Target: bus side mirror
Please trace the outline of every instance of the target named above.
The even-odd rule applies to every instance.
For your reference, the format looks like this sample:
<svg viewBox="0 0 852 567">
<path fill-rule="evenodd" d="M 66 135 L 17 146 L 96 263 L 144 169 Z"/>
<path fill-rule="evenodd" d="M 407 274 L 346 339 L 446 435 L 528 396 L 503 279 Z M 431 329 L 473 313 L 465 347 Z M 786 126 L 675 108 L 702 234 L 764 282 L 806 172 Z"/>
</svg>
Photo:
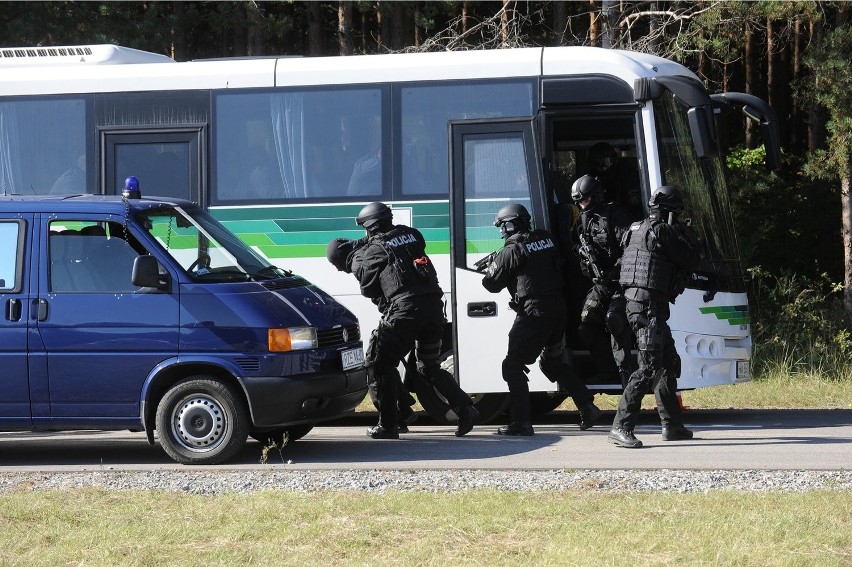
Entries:
<svg viewBox="0 0 852 567">
<path fill-rule="evenodd" d="M 163 279 L 160 274 L 159 263 L 154 256 L 147 255 L 143 255 L 135 258 L 133 265 L 131 279 L 134 286 L 146 288 L 154 288 L 160 290 L 164 290 L 168 288 L 168 278 Z"/>
<path fill-rule="evenodd" d="M 766 167 L 768 171 L 779 170 L 781 163 L 780 138 L 777 116 L 773 109 L 763 100 L 753 95 L 736 92 L 728 92 L 711 95 L 714 104 L 721 109 L 728 107 L 738 107 L 745 116 L 754 121 L 758 122 L 766 153 Z"/>
<path fill-rule="evenodd" d="M 718 145 L 714 136 L 715 130 L 715 123 L 712 111 L 712 107 L 704 106 L 690 108 L 687 112 L 687 117 L 695 151 L 699 158 L 714 157 L 718 155 Z"/>
</svg>

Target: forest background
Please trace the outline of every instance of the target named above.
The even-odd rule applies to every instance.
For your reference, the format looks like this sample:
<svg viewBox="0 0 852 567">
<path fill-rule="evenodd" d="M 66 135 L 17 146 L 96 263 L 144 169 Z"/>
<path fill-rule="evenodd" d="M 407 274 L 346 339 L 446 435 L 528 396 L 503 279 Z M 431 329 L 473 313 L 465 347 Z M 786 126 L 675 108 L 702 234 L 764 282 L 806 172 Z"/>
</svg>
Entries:
<svg viewBox="0 0 852 567">
<path fill-rule="evenodd" d="M 662 1 L 590 0 L 566 1 L 504 1 L 492 2 L 444 1 L 230 2 L 0 2 L 0 48 L 111 43 L 168 55 L 179 61 L 204 58 L 277 55 L 316 56 L 537 46 L 586 45 L 650 52 L 679 61 L 697 73 L 711 92 L 742 91 L 766 99 L 778 114 L 783 155 L 783 168 L 770 174 L 765 170 L 759 136 L 751 122 L 737 118 L 722 125 L 722 138 L 728 141 L 729 183 L 742 256 L 748 275 L 754 344 L 753 374 L 802 374 L 836 380 L 852 380 L 852 203 L 849 196 L 852 173 L 852 4 L 842 1 Z"/>
</svg>

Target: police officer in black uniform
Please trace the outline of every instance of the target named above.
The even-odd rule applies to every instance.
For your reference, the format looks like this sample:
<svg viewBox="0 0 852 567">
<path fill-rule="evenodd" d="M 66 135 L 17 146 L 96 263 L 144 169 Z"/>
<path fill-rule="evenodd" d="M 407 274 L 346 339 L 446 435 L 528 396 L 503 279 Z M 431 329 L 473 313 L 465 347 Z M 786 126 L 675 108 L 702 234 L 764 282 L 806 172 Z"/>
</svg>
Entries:
<svg viewBox="0 0 852 567">
<path fill-rule="evenodd" d="M 593 285 L 587 294 L 581 311 L 578 335 L 588 348 L 599 377 L 606 381 L 617 372 L 624 387 L 636 366 L 630 356 L 632 344 L 632 335 L 625 313 L 625 301 L 619 284 L 620 262 L 622 253 L 621 240 L 632 222 L 629 213 L 617 203 L 605 202 L 605 188 L 597 178 L 591 175 L 584 175 L 576 180 L 572 187 L 572 198 L 581 210 L 577 229 L 576 250 L 585 276 L 592 280 Z"/>
<path fill-rule="evenodd" d="M 382 315 L 379 325 L 371 337 L 366 357 L 374 372 L 378 391 L 379 423 L 366 432 L 374 439 L 399 439 L 398 400 L 400 379 L 397 369 L 399 362 L 414 348 L 418 371 L 447 399 L 458 417 L 457 437 L 470 431 L 479 415 L 469 396 L 462 391 L 451 375 L 441 370 L 438 362 L 445 321 L 443 307 L 443 292 L 439 285 L 436 271 L 425 251 L 425 241 L 419 230 L 403 225 L 392 225 L 392 211 L 384 203 L 375 202 L 363 207 L 355 221 L 367 231 L 366 242 L 350 241 L 338 247 L 344 252 L 328 257 L 337 266 L 353 272 L 360 284 L 362 294 L 379 305 Z"/>
<path fill-rule="evenodd" d="M 684 426 L 682 411 L 676 396 L 677 381 L 681 365 L 667 321 L 670 315 L 669 306 L 684 289 L 689 276 L 700 264 L 700 250 L 696 239 L 690 228 L 676 219 L 684 207 L 680 192 L 673 186 L 662 186 L 654 193 L 649 202 L 650 214 L 645 220 L 632 224 L 625 236 L 620 281 L 624 289 L 627 317 L 635 336 L 639 353 L 639 368 L 632 374 L 620 400 L 612 428 L 608 436 L 610 442 L 622 447 L 637 448 L 643 446 L 633 432 L 639 413 L 643 396 L 651 391 L 655 394 L 662 425 L 662 440 L 669 441 L 692 439 L 693 433 Z"/>
<path fill-rule="evenodd" d="M 516 436 L 534 435 L 531 419 L 527 366 L 539 358 L 543 373 L 568 393 L 580 411 L 580 428 L 584 430 L 593 426 L 601 411 L 593 404 L 593 396 L 568 364 L 564 344 L 564 333 L 566 310 L 558 249 L 550 233 L 544 230 L 531 230 L 531 218 L 526 208 L 519 204 L 510 204 L 499 210 L 494 225 L 499 227 L 504 241 L 504 247 L 495 253 L 485 267 L 486 273 L 481 283 L 489 292 L 496 293 L 507 287 L 512 297 L 510 307 L 517 313 L 508 338 L 508 351 L 502 365 L 503 378 L 508 384 L 510 395 L 510 424 L 497 429 L 498 434 Z"/>
</svg>

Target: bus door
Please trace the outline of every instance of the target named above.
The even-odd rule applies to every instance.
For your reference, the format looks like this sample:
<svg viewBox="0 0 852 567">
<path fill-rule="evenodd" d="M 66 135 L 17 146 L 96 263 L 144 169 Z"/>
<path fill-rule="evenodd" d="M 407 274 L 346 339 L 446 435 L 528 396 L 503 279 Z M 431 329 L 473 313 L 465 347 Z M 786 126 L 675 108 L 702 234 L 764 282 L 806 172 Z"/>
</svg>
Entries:
<svg viewBox="0 0 852 567">
<path fill-rule="evenodd" d="M 3 245 L 0 249 L 0 300 L 3 306 L 4 313 L 0 323 L 0 363 L 4 371 L 0 374 L 0 425 L 5 429 L 27 429 L 31 427 L 28 357 L 28 346 L 30 299 L 30 266 L 33 234 L 32 228 L 33 218 L 32 214 L 22 215 L 17 213 L 5 215 L 0 212 L 0 241 Z"/>
<path fill-rule="evenodd" d="M 499 230 L 494 224 L 495 215 L 504 206 L 511 203 L 520 203 L 529 210 L 536 227 L 547 227 L 540 160 L 532 117 L 492 121 L 450 121 L 450 189 L 451 211 L 452 313 L 454 337 L 455 372 L 462 388 L 469 393 L 508 392 L 507 384 L 502 380 L 502 362 L 506 355 L 508 336 L 515 314 L 508 306 L 510 298 L 508 291 L 492 294 L 481 285 L 483 273 L 477 271 L 476 262 L 504 245 Z M 555 391 L 555 385 L 548 381 L 535 363 L 529 368 L 530 391 Z"/>
</svg>

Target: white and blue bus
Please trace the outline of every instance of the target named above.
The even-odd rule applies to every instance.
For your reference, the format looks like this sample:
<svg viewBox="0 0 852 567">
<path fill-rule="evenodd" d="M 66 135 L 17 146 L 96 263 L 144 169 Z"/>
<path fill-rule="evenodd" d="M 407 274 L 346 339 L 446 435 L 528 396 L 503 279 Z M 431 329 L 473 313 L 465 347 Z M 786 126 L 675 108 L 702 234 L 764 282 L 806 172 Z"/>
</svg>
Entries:
<svg viewBox="0 0 852 567">
<path fill-rule="evenodd" d="M 751 346 L 748 303 L 713 116 L 734 106 L 761 123 L 770 160 L 778 153 L 777 125 L 771 109 L 758 98 L 740 93 L 709 95 L 693 73 L 675 62 L 647 54 L 585 47 L 536 48 L 315 58 L 265 57 L 176 62 L 164 56 L 111 45 L 69 47 L 0 49 L 0 191 L 4 194 L 119 193 L 127 175 L 139 178 L 143 194 L 180 197 L 198 202 L 260 254 L 320 285 L 359 317 L 365 340 L 379 319 L 374 305 L 361 297 L 355 279 L 336 272 L 323 255 L 330 238 L 363 236 L 353 219 L 366 203 L 382 200 L 393 209 L 395 222 L 413 225 L 423 233 L 446 294 L 447 333 L 444 364 L 473 397 L 486 420 L 502 413 L 509 398 L 500 368 L 514 312 L 507 308 L 508 297 L 488 294 L 473 263 L 503 244 L 493 223 L 495 212 L 510 201 L 525 204 L 537 225 L 564 237 L 571 182 L 601 161 L 593 153 L 605 147 L 608 190 L 639 219 L 646 214 L 647 199 L 658 186 L 675 185 L 683 191 L 688 215 L 702 242 L 704 262 L 672 309 L 671 326 L 682 361 L 681 390 L 748 381 Z M 578 370 L 595 392 L 620 393 L 617 376 L 597 376 L 569 324 L 567 338 Z M 553 385 L 534 366 L 529 375 L 536 411 L 549 411 L 562 402 Z M 450 409 L 427 385 L 418 387 L 418 399 L 431 416 L 447 420 Z M 569 305 L 575 318 L 588 285 L 569 268 Z"/>
</svg>

